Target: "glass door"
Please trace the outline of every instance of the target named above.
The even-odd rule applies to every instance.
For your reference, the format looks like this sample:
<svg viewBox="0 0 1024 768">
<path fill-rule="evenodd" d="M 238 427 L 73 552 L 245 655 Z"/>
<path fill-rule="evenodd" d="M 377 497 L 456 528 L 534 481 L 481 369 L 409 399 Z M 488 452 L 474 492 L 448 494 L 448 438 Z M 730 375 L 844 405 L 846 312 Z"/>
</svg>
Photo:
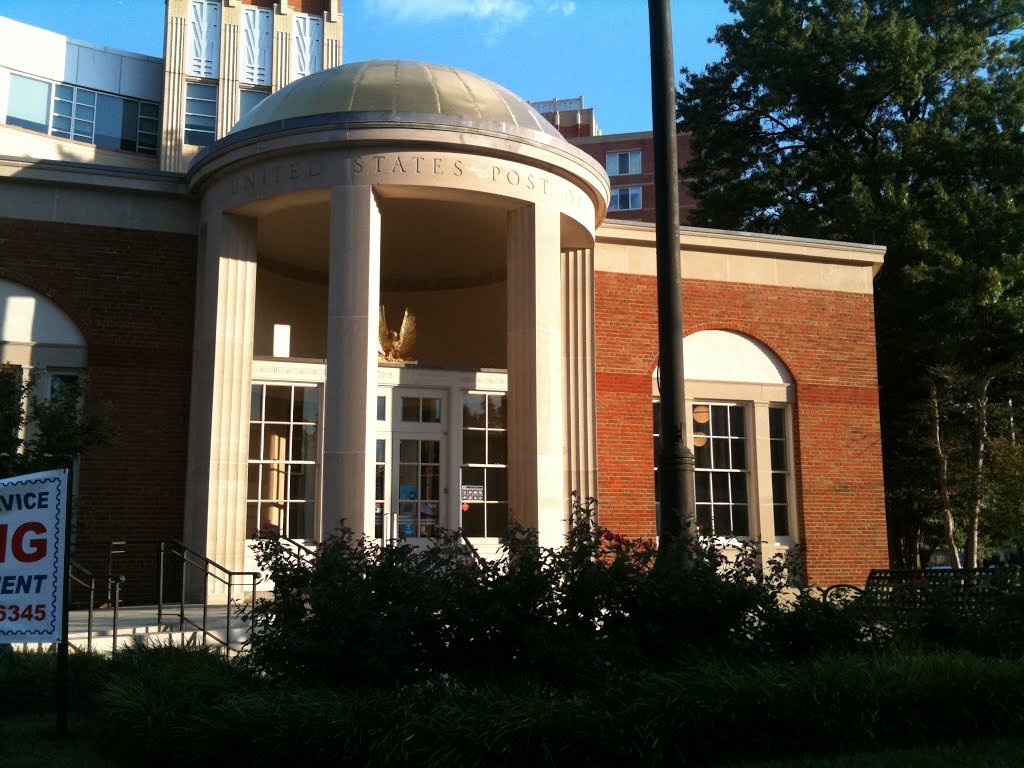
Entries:
<svg viewBox="0 0 1024 768">
<path fill-rule="evenodd" d="M 396 388 L 378 396 L 378 433 L 376 441 L 375 474 L 375 505 L 374 536 L 384 542 L 399 540 L 419 540 L 434 536 L 440 527 L 447 527 L 447 465 L 446 396 L 442 391 Z"/>
</svg>

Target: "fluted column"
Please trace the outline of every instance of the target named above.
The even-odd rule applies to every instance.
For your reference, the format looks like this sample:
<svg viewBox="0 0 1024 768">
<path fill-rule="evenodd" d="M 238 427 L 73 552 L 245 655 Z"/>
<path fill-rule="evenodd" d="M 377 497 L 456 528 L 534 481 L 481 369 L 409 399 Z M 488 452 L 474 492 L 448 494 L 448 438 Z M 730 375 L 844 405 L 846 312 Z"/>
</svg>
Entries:
<svg viewBox="0 0 1024 768">
<path fill-rule="evenodd" d="M 190 417 L 185 531 L 186 543 L 230 570 L 242 570 L 244 562 L 247 455 L 257 259 L 255 221 L 217 212 L 201 225 L 199 250 Z M 210 581 L 211 593 L 224 594 L 224 590 Z"/>
<path fill-rule="evenodd" d="M 567 509 L 567 449 L 564 429 L 560 216 L 557 210 L 529 205 L 510 212 L 508 220 L 507 291 L 508 303 L 509 501 L 514 518 L 525 525 L 537 527 L 542 545 L 550 546 L 562 543 Z"/>
<path fill-rule="evenodd" d="M 272 91 L 276 92 L 290 83 L 291 31 L 291 16 L 289 12 L 287 3 L 283 2 L 275 5 L 275 12 L 273 16 L 273 45 L 271 83 Z"/>
<path fill-rule="evenodd" d="M 373 190 L 368 186 L 346 186 L 332 188 L 331 206 L 326 379 L 324 429 L 323 490 L 323 533 L 328 533 L 342 520 L 358 534 L 373 532 L 375 414 L 377 375 L 377 333 L 380 274 L 380 214 Z"/>
<path fill-rule="evenodd" d="M 568 446 L 569 490 L 577 490 L 582 500 L 597 494 L 596 401 L 596 374 L 595 364 L 593 251 L 589 249 L 568 250 L 562 254 L 562 287 L 564 319 L 565 387 L 564 391 L 565 427 Z"/>
<path fill-rule="evenodd" d="M 221 50 L 218 89 L 217 129 L 216 136 L 220 138 L 230 131 L 238 119 L 239 101 L 239 71 L 240 59 L 239 44 L 242 9 L 240 5 L 232 3 L 222 7 L 221 26 Z"/>
<path fill-rule="evenodd" d="M 189 0 L 167 0 L 164 54 L 164 82 L 159 145 L 161 170 L 183 171 L 182 148 L 185 90 L 185 61 L 187 54 Z"/>
</svg>

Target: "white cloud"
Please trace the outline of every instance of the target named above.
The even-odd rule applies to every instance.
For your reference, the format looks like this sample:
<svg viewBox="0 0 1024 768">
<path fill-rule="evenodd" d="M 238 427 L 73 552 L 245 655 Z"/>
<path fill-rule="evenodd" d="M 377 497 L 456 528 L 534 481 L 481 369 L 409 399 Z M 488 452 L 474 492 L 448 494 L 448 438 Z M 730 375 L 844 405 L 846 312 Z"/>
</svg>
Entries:
<svg viewBox="0 0 1024 768">
<path fill-rule="evenodd" d="M 556 0 L 548 4 L 547 9 L 548 13 L 560 13 L 565 16 L 570 16 L 576 11 L 576 3 L 569 0 Z"/>
<path fill-rule="evenodd" d="M 501 22 L 520 22 L 535 11 L 550 13 L 558 13 L 567 16 L 575 12 L 576 6 L 572 0 L 376 0 L 376 7 L 378 11 L 402 20 L 433 21 L 455 17 L 464 17 Z"/>
</svg>

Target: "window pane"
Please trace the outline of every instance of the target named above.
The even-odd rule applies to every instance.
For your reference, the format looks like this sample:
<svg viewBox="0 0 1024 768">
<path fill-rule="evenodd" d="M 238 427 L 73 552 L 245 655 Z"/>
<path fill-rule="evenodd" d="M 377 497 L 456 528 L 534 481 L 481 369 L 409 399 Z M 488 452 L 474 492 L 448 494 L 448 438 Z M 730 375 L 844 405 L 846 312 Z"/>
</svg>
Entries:
<svg viewBox="0 0 1024 768">
<path fill-rule="evenodd" d="M 705 472 L 695 473 L 695 499 L 698 503 L 711 501 L 711 486 L 710 473 Z"/>
<path fill-rule="evenodd" d="M 482 430 L 463 430 L 463 463 L 470 464 L 486 464 L 485 443 L 486 432 Z"/>
<path fill-rule="evenodd" d="M 246 505 L 246 530 L 248 538 L 255 538 L 259 531 L 258 504 L 254 502 Z"/>
<path fill-rule="evenodd" d="M 247 499 L 252 500 L 258 500 L 259 496 L 259 484 L 260 464 L 253 463 L 248 465 L 247 492 Z"/>
<path fill-rule="evenodd" d="M 287 477 L 284 463 L 263 464 L 262 467 L 260 493 L 260 498 L 264 500 L 284 500 L 286 493 L 286 483 Z"/>
<path fill-rule="evenodd" d="M 243 116 L 265 99 L 269 94 L 265 91 L 252 90 L 243 88 L 240 92 L 239 117 Z"/>
<path fill-rule="evenodd" d="M 376 417 L 377 421 L 386 421 L 386 396 L 378 396 L 376 404 Z"/>
<path fill-rule="evenodd" d="M 730 473 L 731 483 L 731 498 L 733 503 L 738 504 L 743 504 L 747 503 L 747 479 L 745 473 Z"/>
<path fill-rule="evenodd" d="M 507 504 L 500 503 L 487 505 L 486 515 L 487 519 L 487 536 L 494 537 L 499 537 L 505 534 L 508 529 L 508 511 Z"/>
<path fill-rule="evenodd" d="M 727 504 L 715 504 L 713 507 L 713 529 L 716 536 L 729 536 L 733 535 L 733 528 L 731 520 L 731 507 Z"/>
<path fill-rule="evenodd" d="M 294 387 L 292 421 L 316 423 L 318 419 L 319 395 L 318 387 L 298 387 Z"/>
<path fill-rule="evenodd" d="M 735 437 L 745 437 L 745 427 L 744 408 L 741 406 L 729 406 L 731 435 Z"/>
<path fill-rule="evenodd" d="M 506 428 L 506 395 L 488 395 L 488 426 L 492 429 L 502 429 Z"/>
<path fill-rule="evenodd" d="M 292 456 L 292 460 L 301 461 L 315 461 L 317 457 L 317 427 L 310 425 L 297 425 L 293 427 L 292 435 L 293 441 Z"/>
<path fill-rule="evenodd" d="M 711 483 L 712 489 L 712 500 L 717 503 L 727 503 L 730 498 L 730 490 L 729 473 L 719 472 L 710 473 L 712 479 Z"/>
<path fill-rule="evenodd" d="M 485 535 L 484 509 L 485 505 L 477 503 L 478 504 L 467 504 L 468 508 L 462 512 L 462 527 L 463 531 L 467 536 L 476 537 L 481 537 Z"/>
<path fill-rule="evenodd" d="M 95 126 L 94 143 L 99 146 L 117 149 L 121 149 L 125 116 L 124 100 L 117 97 L 101 94 L 98 98 L 98 113 Z M 131 137 L 131 150 L 135 149 L 135 135 L 137 131 L 137 117 L 135 117 L 130 131 L 127 135 Z M 134 117 L 130 113 L 127 117 Z"/>
<path fill-rule="evenodd" d="M 314 502 L 299 502 L 289 504 L 287 534 L 292 539 L 307 539 L 312 538 L 315 509 Z"/>
<path fill-rule="evenodd" d="M 488 468 L 486 471 L 486 499 L 489 501 L 507 501 L 508 497 L 507 478 L 507 470 L 503 468 Z"/>
<path fill-rule="evenodd" d="M 731 466 L 730 454 L 732 441 L 727 438 L 712 438 L 710 442 L 712 443 L 712 466 L 716 469 L 729 469 Z"/>
<path fill-rule="evenodd" d="M 54 115 L 64 116 L 69 118 L 72 114 L 72 106 L 71 102 L 58 100 L 54 102 Z"/>
<path fill-rule="evenodd" d="M 258 460 L 261 456 L 261 426 L 258 424 L 250 424 L 249 449 L 248 456 L 250 460 Z"/>
<path fill-rule="evenodd" d="M 711 504 L 698 504 L 696 513 L 698 529 L 701 534 L 708 535 L 713 535 L 713 530 L 711 524 Z"/>
<path fill-rule="evenodd" d="M 400 440 L 400 462 L 410 464 L 418 463 L 418 455 L 419 441 L 415 440 Z"/>
<path fill-rule="evenodd" d="M 11 125 L 46 133 L 50 109 L 50 83 L 24 77 L 11 73 L 9 82 L 8 101 L 6 122 Z"/>
<path fill-rule="evenodd" d="M 771 465 L 771 469 L 775 471 L 785 471 L 787 467 L 786 447 L 784 441 L 774 440 L 770 440 Z"/>
<path fill-rule="evenodd" d="M 629 168 L 628 172 L 631 174 L 639 174 L 641 171 L 641 151 L 633 151 L 629 153 Z"/>
<path fill-rule="evenodd" d="M 773 502 L 776 504 L 785 504 L 787 501 L 787 474 L 775 473 L 772 476 L 772 482 Z"/>
<path fill-rule="evenodd" d="M 641 187 L 629 187 L 629 207 L 633 210 L 637 210 L 642 208 L 641 193 Z"/>
<path fill-rule="evenodd" d="M 479 467 L 464 467 L 462 471 L 462 486 L 478 486 L 482 487 L 484 484 L 484 469 Z"/>
<path fill-rule="evenodd" d="M 737 536 L 749 536 L 749 515 L 747 505 L 734 505 L 732 512 L 733 526 L 732 535 Z"/>
<path fill-rule="evenodd" d="M 715 436 L 724 436 L 729 434 L 728 413 L 728 407 L 716 405 L 710 406 L 711 414 L 711 434 Z"/>
<path fill-rule="evenodd" d="M 261 420 L 262 414 L 262 397 L 263 389 L 262 385 L 252 385 L 251 391 L 250 412 L 250 421 L 257 421 Z"/>
<path fill-rule="evenodd" d="M 402 403 L 401 420 L 404 422 L 420 422 L 420 399 L 413 397 L 402 397 Z"/>
<path fill-rule="evenodd" d="M 386 440 L 382 439 L 378 439 L 376 442 L 376 462 L 385 462 L 386 458 Z"/>
<path fill-rule="evenodd" d="M 440 423 L 442 418 L 441 409 L 441 401 L 437 398 L 422 398 L 422 423 Z"/>
<path fill-rule="evenodd" d="M 486 426 L 486 396 L 477 394 L 465 394 L 463 400 L 463 427 L 477 427 L 482 428 Z"/>
<path fill-rule="evenodd" d="M 488 434 L 488 464 L 507 464 L 507 433 L 502 431 L 500 432 L 490 431 Z"/>
<path fill-rule="evenodd" d="M 290 421 L 291 405 L 291 387 L 285 386 L 276 386 L 268 385 L 266 388 L 265 420 L 283 422 Z"/>
<path fill-rule="evenodd" d="M 732 458 L 732 469 L 743 470 L 747 468 L 745 444 L 745 440 L 731 440 Z"/>
<path fill-rule="evenodd" d="M 420 459 L 421 463 L 428 464 L 440 464 L 440 442 L 436 440 L 423 440 L 421 443 Z"/>
<path fill-rule="evenodd" d="M 788 507 L 784 504 L 774 504 L 774 514 L 775 530 L 776 536 L 789 536 L 789 528 Z"/>
<path fill-rule="evenodd" d="M 711 450 L 710 439 L 703 437 L 704 443 L 699 445 L 699 440 L 697 435 L 695 435 L 694 446 L 695 462 L 697 468 L 710 468 L 711 464 Z"/>
<path fill-rule="evenodd" d="M 429 500 L 439 500 L 440 496 L 439 475 L 439 466 L 423 466 L 420 471 L 419 498 Z"/>
</svg>

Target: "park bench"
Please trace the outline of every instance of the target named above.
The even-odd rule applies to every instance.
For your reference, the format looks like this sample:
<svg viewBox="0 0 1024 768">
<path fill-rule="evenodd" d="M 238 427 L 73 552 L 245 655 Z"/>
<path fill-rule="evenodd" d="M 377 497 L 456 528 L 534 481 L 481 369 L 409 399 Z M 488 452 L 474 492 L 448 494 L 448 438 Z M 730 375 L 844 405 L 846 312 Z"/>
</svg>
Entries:
<svg viewBox="0 0 1024 768">
<path fill-rule="evenodd" d="M 855 600 L 860 607 L 873 613 L 879 618 L 904 619 L 924 611 L 945 611 L 966 619 L 995 606 L 1008 592 L 1021 587 L 1021 572 L 1019 566 L 1002 566 L 994 569 L 875 569 L 871 571 L 863 588 L 842 584 L 834 585 L 823 591 L 822 597 L 826 602 L 839 603 Z"/>
</svg>

